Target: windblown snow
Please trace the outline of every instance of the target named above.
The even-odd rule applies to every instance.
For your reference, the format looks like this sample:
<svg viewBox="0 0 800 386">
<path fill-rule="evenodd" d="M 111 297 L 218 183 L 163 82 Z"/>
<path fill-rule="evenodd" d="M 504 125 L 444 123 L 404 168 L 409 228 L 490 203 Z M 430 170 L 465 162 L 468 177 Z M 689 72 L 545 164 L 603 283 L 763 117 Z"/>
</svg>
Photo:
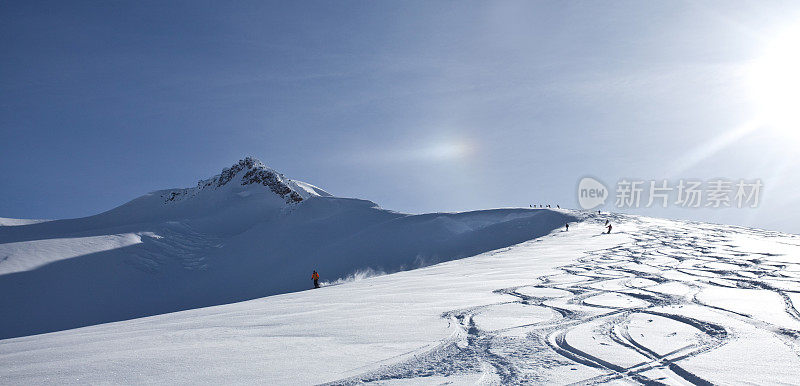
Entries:
<svg viewBox="0 0 800 386">
<path fill-rule="evenodd" d="M 739 227 L 563 210 L 499 209 L 464 213 L 409 215 L 386 211 L 367 201 L 333 197 L 310 185 L 275 177 L 303 199 L 297 203 L 262 183 L 244 183 L 245 166 L 226 185 L 197 189 L 190 198 L 165 202 L 160 191 L 95 217 L 0 228 L 0 261 L 4 338 L 0 343 L 0 384 L 126 383 L 349 384 L 365 383 L 540 384 L 648 383 L 659 384 L 793 384 L 800 372 L 800 236 Z M 317 269 L 329 284 L 319 289 L 271 295 L 310 287 L 310 270 Z M 605 220 L 612 221 L 614 233 L 603 235 Z M 573 222 L 568 231 L 561 230 L 565 221 Z"/>
</svg>

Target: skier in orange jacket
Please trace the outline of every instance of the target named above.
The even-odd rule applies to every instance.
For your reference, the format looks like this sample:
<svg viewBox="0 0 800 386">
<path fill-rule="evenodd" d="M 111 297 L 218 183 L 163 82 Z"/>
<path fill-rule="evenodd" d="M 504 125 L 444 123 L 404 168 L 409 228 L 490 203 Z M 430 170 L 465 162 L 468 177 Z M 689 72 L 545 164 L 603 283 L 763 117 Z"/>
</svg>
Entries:
<svg viewBox="0 0 800 386">
<path fill-rule="evenodd" d="M 314 288 L 319 288 L 319 274 L 314 270 L 312 274 L 313 284 L 314 282 Z"/>
</svg>

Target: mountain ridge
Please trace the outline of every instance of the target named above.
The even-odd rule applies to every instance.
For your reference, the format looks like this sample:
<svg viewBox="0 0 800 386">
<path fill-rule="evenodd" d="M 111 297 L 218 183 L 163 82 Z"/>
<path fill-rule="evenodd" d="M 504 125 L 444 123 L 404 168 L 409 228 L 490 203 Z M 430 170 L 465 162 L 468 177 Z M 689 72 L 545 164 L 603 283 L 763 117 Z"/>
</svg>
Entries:
<svg viewBox="0 0 800 386">
<path fill-rule="evenodd" d="M 289 179 L 253 158 L 246 158 L 190 189 L 170 189 L 148 193 L 103 213 L 87 217 L 0 227 L 0 292 L 13 295 L 0 298 L 0 309 L 14 309 L 17 317 L 0 321 L 0 338 L 27 335 L 239 301 L 307 289 L 310 272 L 317 269 L 326 281 L 335 281 L 366 271 L 392 273 L 465 257 L 523 242 L 549 233 L 576 217 L 565 211 L 521 208 L 491 209 L 460 213 L 406 214 L 384 209 L 369 200 L 336 197 L 308 183 Z M 174 191 L 186 192 L 173 200 L 164 200 Z"/>
</svg>

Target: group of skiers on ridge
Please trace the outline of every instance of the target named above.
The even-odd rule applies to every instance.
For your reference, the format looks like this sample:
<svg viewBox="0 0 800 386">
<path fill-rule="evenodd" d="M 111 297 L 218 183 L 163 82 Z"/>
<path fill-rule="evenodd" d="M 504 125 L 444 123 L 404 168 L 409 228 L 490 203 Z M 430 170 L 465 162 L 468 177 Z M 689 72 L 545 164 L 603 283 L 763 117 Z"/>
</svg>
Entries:
<svg viewBox="0 0 800 386">
<path fill-rule="evenodd" d="M 320 276 L 316 270 L 314 270 L 311 277 L 313 281 L 314 287 L 315 288 L 320 288 L 319 281 Z M 610 233 L 612 229 L 612 225 L 610 224 L 608 219 L 606 219 L 604 227 L 607 228 L 606 234 L 610 234 Z M 566 231 L 569 231 L 569 223 L 565 224 Z M 598 214 L 601 214 L 601 211 L 598 210 Z M 550 205 L 547 205 L 547 208 L 550 208 Z M 539 205 L 540 209 L 543 205 Z M 560 206 L 556 205 L 558 206 L 556 207 L 560 209 Z M 530 207 L 534 207 L 531 204 Z"/>
<path fill-rule="evenodd" d="M 548 208 L 552 208 L 551 207 L 548 203 L 546 206 L 541 205 L 543 204 L 538 204 L 538 208 L 542 208 L 544 207 Z M 530 204 L 529 203 L 529 207 L 531 208 L 535 208 L 537 207 Z M 560 205 L 556 205 L 557 209 L 560 209 Z"/>
<path fill-rule="evenodd" d="M 605 228 L 607 228 L 606 234 L 610 234 L 612 229 L 612 225 L 611 225 L 609 220 L 607 218 L 604 225 Z M 569 231 L 569 223 L 565 223 L 565 231 Z M 598 214 L 601 214 L 601 212 L 602 211 L 598 210 Z"/>
</svg>

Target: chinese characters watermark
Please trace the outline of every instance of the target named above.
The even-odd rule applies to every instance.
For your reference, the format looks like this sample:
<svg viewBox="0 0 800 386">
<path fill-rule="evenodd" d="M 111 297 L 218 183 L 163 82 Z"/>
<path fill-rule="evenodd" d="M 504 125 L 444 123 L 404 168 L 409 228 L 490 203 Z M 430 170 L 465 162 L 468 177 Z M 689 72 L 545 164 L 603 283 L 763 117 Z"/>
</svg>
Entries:
<svg viewBox="0 0 800 386">
<path fill-rule="evenodd" d="M 707 180 L 691 179 L 682 179 L 672 182 L 665 179 L 659 180 L 648 180 L 622 179 L 617 182 L 615 192 L 615 207 L 620 208 L 641 208 L 660 207 L 665 208 L 671 205 L 684 208 L 753 208 L 758 207 L 764 185 L 760 179 L 749 180 L 743 179 L 734 180 L 722 178 L 716 178 Z M 585 177 L 580 180 L 578 187 L 578 200 L 581 207 L 585 209 L 592 209 L 604 204 L 611 193 L 601 181 L 591 177 Z"/>
<path fill-rule="evenodd" d="M 676 186 L 671 186 L 668 180 L 654 181 L 631 180 L 623 179 L 618 181 L 616 189 L 616 207 L 621 208 L 627 208 L 652 207 L 656 205 L 667 207 L 670 203 L 679 207 L 692 208 L 708 207 L 713 208 L 731 207 L 742 208 L 747 207 L 754 208 L 758 206 L 763 184 L 760 179 L 749 181 L 742 179 L 735 181 L 719 178 L 705 181 L 680 179 Z M 647 194 L 647 201 L 642 200 L 642 194 Z"/>
</svg>

